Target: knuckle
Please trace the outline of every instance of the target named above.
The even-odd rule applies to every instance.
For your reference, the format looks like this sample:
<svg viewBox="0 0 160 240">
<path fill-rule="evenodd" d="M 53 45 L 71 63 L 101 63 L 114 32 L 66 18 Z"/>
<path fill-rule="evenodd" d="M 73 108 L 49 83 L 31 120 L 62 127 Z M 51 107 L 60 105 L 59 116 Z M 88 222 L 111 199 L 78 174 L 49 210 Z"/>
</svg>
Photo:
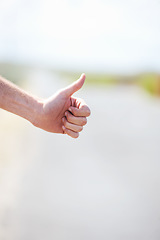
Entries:
<svg viewBox="0 0 160 240">
<path fill-rule="evenodd" d="M 78 132 L 73 134 L 75 135 L 72 137 L 77 138 L 79 137 L 79 133 Z"/>
<path fill-rule="evenodd" d="M 78 116 L 78 109 L 74 108 L 73 113 L 74 116 Z"/>
<path fill-rule="evenodd" d="M 69 122 L 72 121 L 72 115 L 70 114 L 68 114 L 67 119 Z"/>
<path fill-rule="evenodd" d="M 90 116 L 91 114 L 91 112 L 89 108 L 86 110 L 87 116 Z"/>
<path fill-rule="evenodd" d="M 72 136 L 71 131 L 68 129 L 66 129 L 66 131 L 67 135 Z"/>
<path fill-rule="evenodd" d="M 84 129 L 82 128 L 84 127 L 80 126 L 79 125 L 78 132 L 80 132 Z"/>
<path fill-rule="evenodd" d="M 85 125 L 87 124 L 87 118 L 83 118 L 82 120 L 82 124 Z"/>
<path fill-rule="evenodd" d="M 67 129 L 68 124 L 66 120 L 64 120 L 64 125 Z"/>
</svg>

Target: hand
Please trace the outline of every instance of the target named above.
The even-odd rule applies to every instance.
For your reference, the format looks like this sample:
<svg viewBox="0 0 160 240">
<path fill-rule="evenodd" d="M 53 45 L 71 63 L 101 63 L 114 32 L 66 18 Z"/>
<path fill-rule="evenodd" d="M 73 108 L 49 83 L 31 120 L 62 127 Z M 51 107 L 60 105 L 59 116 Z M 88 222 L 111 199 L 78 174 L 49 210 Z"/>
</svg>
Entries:
<svg viewBox="0 0 160 240">
<path fill-rule="evenodd" d="M 90 114 L 90 110 L 84 101 L 84 100 L 77 98 L 72 97 L 73 93 L 74 93 L 80 89 L 83 85 L 85 80 L 85 74 L 82 74 L 80 78 L 72 84 L 65 88 L 59 91 L 54 95 L 48 99 L 44 101 L 41 102 L 41 112 L 40 116 L 34 125 L 49 132 L 60 133 L 64 133 L 74 138 L 76 138 L 79 136 L 79 132 L 82 131 L 83 127 L 87 122 L 87 118 Z"/>
</svg>

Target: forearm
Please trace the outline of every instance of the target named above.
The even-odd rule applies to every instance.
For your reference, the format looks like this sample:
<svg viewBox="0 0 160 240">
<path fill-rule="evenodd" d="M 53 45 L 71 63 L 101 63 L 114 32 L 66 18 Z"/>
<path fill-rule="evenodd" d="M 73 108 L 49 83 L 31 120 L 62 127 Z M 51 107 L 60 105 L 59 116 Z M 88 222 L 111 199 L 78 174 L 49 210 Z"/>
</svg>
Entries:
<svg viewBox="0 0 160 240">
<path fill-rule="evenodd" d="M 1 108 L 15 114 L 20 116 L 26 119 L 35 125 L 38 118 L 40 114 L 41 108 L 41 104 L 38 98 L 34 97 L 31 95 L 22 90 L 12 83 L 8 81 L 0 76 L 0 108 Z"/>
<path fill-rule="evenodd" d="M 83 100 L 74 98 L 71 96 L 76 92 L 83 86 L 85 79 L 85 74 L 82 74 L 79 79 L 69 86 L 59 91 L 47 99 L 46 100 L 42 100 L 29 94 L 10 82 L 0 76 L 0 108 L 1 108 L 24 118 L 31 122 L 33 125 L 46 131 L 54 133 L 65 133 L 74 138 L 77 138 L 82 130 L 87 121 L 86 117 L 90 116 L 90 111 L 88 107 Z"/>
</svg>

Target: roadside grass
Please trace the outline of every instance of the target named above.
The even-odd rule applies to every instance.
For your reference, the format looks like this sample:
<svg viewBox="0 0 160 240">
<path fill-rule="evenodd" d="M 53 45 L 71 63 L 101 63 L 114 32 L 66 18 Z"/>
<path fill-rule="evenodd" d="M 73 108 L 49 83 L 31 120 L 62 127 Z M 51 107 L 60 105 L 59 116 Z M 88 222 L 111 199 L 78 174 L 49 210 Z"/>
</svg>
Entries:
<svg viewBox="0 0 160 240">
<path fill-rule="evenodd" d="M 143 74 L 142 76 L 141 74 L 137 80 L 137 82 L 139 85 L 140 86 L 147 90 L 150 94 L 155 95 L 159 95 L 160 97 L 160 75 L 156 74 Z"/>
<path fill-rule="evenodd" d="M 159 96 L 160 96 L 160 74 L 152 73 L 143 73 L 135 75 L 115 75 L 102 73 L 102 74 L 98 73 L 88 72 L 86 72 L 86 84 L 90 85 L 106 87 L 113 85 L 137 85 L 145 90 L 152 95 Z M 6 78 L 16 84 L 23 86 L 24 82 L 25 82 L 26 76 L 29 71 L 34 69 L 34 66 L 30 66 L 17 64 L 9 63 L 0 63 L 0 75 L 4 76 Z M 50 68 L 44 70 L 59 74 L 63 79 L 67 79 L 69 82 L 73 82 L 76 78 L 77 80 L 81 74 L 81 72 L 77 72 L 56 70 L 51 68 L 49 69 Z"/>
<path fill-rule="evenodd" d="M 119 75 L 100 74 L 94 73 L 96 74 L 90 73 L 86 73 L 87 78 L 86 79 L 86 84 L 90 85 L 106 87 L 113 85 L 137 85 L 145 90 L 150 94 L 153 95 L 160 96 L 160 74 L 150 73 L 146 73 L 134 75 L 123 75 L 125 76 Z M 60 75 L 63 77 L 67 77 L 71 82 L 75 80 L 76 79 L 78 79 L 81 73 L 64 72 L 60 72 Z"/>
</svg>

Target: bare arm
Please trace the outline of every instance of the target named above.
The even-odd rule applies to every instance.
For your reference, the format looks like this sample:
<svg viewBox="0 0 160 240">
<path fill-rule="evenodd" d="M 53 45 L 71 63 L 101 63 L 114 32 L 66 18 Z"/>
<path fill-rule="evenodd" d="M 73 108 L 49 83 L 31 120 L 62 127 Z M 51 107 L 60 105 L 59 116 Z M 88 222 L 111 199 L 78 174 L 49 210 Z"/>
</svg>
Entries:
<svg viewBox="0 0 160 240">
<path fill-rule="evenodd" d="M 21 89 L 16 86 L 16 85 L 1 77 L 0 78 L 0 108 L 1 108 L 8 111 L 20 116 L 26 119 L 32 123 L 34 123 L 35 120 L 38 115 L 40 114 L 41 104 L 38 100 L 38 97 L 37 99 Z"/>
<path fill-rule="evenodd" d="M 1 77 L 0 78 L 0 108 L 6 110 L 22 117 L 30 121 L 33 125 L 42 129 L 49 132 L 60 133 L 65 133 L 74 138 L 78 137 L 80 132 L 83 128 L 87 121 L 86 117 L 90 115 L 90 111 L 88 107 L 83 100 L 74 98 L 72 96 L 73 93 L 79 90 L 82 86 L 85 80 L 85 75 L 83 74 L 80 79 L 79 79 L 71 85 L 66 88 L 59 91 L 55 94 L 49 98 L 45 100 L 41 100 L 36 97 L 29 94 L 16 86 L 12 83 Z"/>
</svg>

